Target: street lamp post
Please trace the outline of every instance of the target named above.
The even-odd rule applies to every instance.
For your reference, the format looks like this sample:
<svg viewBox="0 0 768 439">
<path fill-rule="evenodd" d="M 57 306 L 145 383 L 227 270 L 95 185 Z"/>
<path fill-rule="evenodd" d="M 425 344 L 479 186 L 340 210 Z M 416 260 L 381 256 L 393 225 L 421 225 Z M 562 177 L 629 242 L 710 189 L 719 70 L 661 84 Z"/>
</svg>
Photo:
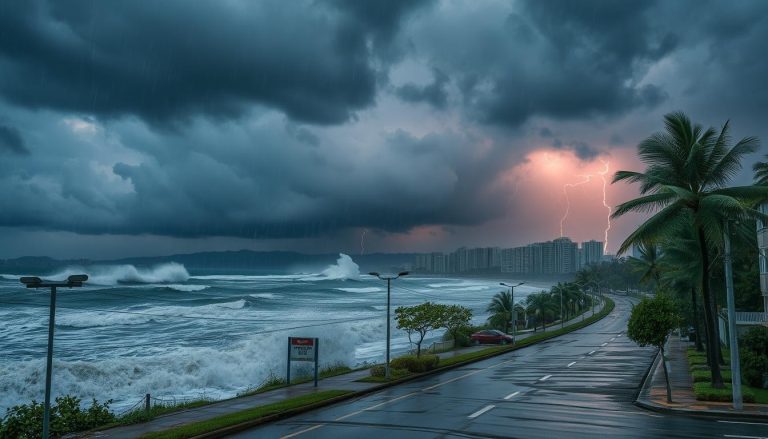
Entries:
<svg viewBox="0 0 768 439">
<path fill-rule="evenodd" d="M 513 346 L 516 341 L 516 313 L 514 299 L 514 288 L 518 286 L 522 285 L 526 282 L 521 282 L 515 285 L 510 285 L 500 281 L 500 285 L 510 288 L 512 310 L 513 328 Z"/>
<path fill-rule="evenodd" d="M 390 320 L 390 308 L 391 300 L 390 287 L 391 281 L 400 277 L 408 275 L 409 271 L 403 271 L 395 275 L 382 275 L 377 272 L 370 272 L 369 275 L 374 276 L 382 280 L 387 280 L 387 296 L 386 319 L 386 352 L 385 375 L 386 380 L 391 378 L 390 367 L 390 336 L 391 332 L 390 328 L 391 324 Z"/>
<path fill-rule="evenodd" d="M 51 289 L 50 300 L 50 308 L 48 338 L 48 343 L 46 371 L 45 398 L 43 420 L 43 433 L 42 437 L 46 439 L 49 437 L 50 413 L 50 406 L 52 371 L 53 339 L 54 334 L 55 316 L 56 297 L 57 287 L 65 287 L 69 288 L 82 286 L 83 282 L 87 281 L 88 275 L 70 275 L 66 281 L 45 281 L 37 277 L 24 277 L 20 278 L 21 283 L 25 284 L 27 288 L 33 288 L 48 287 Z"/>
<path fill-rule="evenodd" d="M 733 406 L 735 410 L 742 410 L 743 406 L 741 383 L 740 361 L 738 347 L 738 342 L 736 330 L 736 321 L 734 291 L 733 283 L 731 245 L 730 236 L 729 223 L 726 219 L 723 232 L 725 256 L 724 254 L 727 299 L 728 327 L 730 358 L 731 362 L 732 392 Z"/>
</svg>

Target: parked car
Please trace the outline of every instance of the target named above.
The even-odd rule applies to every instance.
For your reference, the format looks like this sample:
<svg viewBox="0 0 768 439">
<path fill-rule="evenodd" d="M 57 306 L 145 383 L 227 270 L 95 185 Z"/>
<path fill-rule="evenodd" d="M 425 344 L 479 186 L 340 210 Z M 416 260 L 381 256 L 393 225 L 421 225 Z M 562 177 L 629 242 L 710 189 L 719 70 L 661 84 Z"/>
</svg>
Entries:
<svg viewBox="0 0 768 439">
<path fill-rule="evenodd" d="M 475 345 L 484 344 L 506 344 L 514 342 L 514 338 L 510 335 L 498 330 L 484 330 L 471 334 L 470 339 L 471 343 Z"/>
</svg>

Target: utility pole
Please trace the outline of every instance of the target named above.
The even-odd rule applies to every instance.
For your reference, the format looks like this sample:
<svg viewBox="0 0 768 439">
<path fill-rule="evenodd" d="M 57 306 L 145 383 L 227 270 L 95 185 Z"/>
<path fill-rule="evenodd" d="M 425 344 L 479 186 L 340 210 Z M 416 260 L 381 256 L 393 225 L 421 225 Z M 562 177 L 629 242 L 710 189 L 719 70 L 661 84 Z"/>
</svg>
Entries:
<svg viewBox="0 0 768 439">
<path fill-rule="evenodd" d="M 390 313 L 391 295 L 390 291 L 391 280 L 408 275 L 409 271 L 403 271 L 395 275 L 381 275 L 377 272 L 370 272 L 369 275 L 374 276 L 382 280 L 387 280 L 387 296 L 386 319 L 386 352 L 385 375 L 386 380 L 391 378 L 390 365 L 390 336 L 391 332 L 390 328 L 391 324 Z"/>
<path fill-rule="evenodd" d="M 736 327 L 736 321 L 735 304 L 733 283 L 732 266 L 731 246 L 730 237 L 729 222 L 727 219 L 724 224 L 724 238 L 725 256 L 724 254 L 728 312 L 728 327 L 732 383 L 732 392 L 733 406 L 735 410 L 742 410 L 743 406 L 741 386 L 740 365 Z"/>
<path fill-rule="evenodd" d="M 45 281 L 37 277 L 23 277 L 19 280 L 29 288 L 49 287 L 51 289 L 50 300 L 50 306 L 46 371 L 45 397 L 43 419 L 43 433 L 42 438 L 49 439 L 50 421 L 50 407 L 52 376 L 52 364 L 55 318 L 55 311 L 57 287 L 81 287 L 83 282 L 87 281 L 88 275 L 73 275 L 68 277 L 67 281 Z"/>
<path fill-rule="evenodd" d="M 518 286 L 522 285 L 526 282 L 521 282 L 515 285 L 511 285 L 501 282 L 500 285 L 504 286 L 509 288 L 511 297 L 512 312 L 513 328 L 513 346 L 516 341 L 516 312 L 514 300 L 514 288 Z"/>
</svg>

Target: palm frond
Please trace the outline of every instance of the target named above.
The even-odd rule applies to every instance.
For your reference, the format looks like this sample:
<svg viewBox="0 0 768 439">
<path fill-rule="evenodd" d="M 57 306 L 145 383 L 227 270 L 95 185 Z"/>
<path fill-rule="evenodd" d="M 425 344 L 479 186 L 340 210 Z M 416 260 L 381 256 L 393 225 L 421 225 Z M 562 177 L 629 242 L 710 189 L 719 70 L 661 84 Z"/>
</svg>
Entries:
<svg viewBox="0 0 768 439">
<path fill-rule="evenodd" d="M 722 187 L 730 181 L 742 167 L 741 162 L 744 156 L 755 152 L 759 147 L 759 140 L 755 137 L 747 137 L 742 139 L 728 151 L 707 176 L 706 187 Z"/>
<path fill-rule="evenodd" d="M 677 197 L 675 193 L 671 191 L 664 191 L 644 196 L 628 201 L 617 206 L 615 211 L 611 214 L 611 219 L 617 218 L 629 212 L 639 212 L 646 213 L 663 208 L 673 202 Z"/>
<path fill-rule="evenodd" d="M 678 200 L 660 211 L 647 220 L 625 239 L 618 250 L 617 254 L 624 254 L 632 245 L 658 241 L 665 235 L 674 230 L 675 225 L 685 214 L 685 204 L 683 200 Z"/>
</svg>

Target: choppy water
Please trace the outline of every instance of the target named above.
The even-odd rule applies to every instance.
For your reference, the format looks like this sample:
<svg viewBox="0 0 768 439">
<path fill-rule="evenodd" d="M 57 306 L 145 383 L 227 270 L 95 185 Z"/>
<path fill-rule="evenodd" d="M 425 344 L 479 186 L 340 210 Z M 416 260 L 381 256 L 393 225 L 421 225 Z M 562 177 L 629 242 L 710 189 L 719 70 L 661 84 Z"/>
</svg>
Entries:
<svg viewBox="0 0 768 439">
<path fill-rule="evenodd" d="M 225 398 L 263 382 L 271 372 L 284 376 L 287 336 L 320 337 L 320 366 L 341 362 L 351 366 L 367 362 L 384 361 L 386 282 L 359 273 L 356 263 L 342 255 L 337 264 L 317 274 L 254 276 L 237 274 L 194 276 L 177 263 L 142 270 L 129 265 L 75 268 L 50 276 L 59 280 L 74 272 L 88 272 L 91 278 L 87 286 L 58 292 L 54 361 L 53 395 L 74 394 L 83 398 L 112 399 L 115 411 L 130 406 L 145 393 L 168 398 L 198 397 Z M 12 405 L 43 399 L 49 299 L 48 290 L 25 290 L 19 283 L 17 274 L 4 274 L 0 276 L 0 416 Z M 476 323 L 484 320 L 489 298 L 499 290 L 498 281 L 415 277 L 406 277 L 392 282 L 392 306 L 411 305 L 427 301 L 462 304 L 473 309 Z M 409 349 L 407 336 L 393 327 L 393 353 Z M 514 290 L 519 300 L 541 288 L 522 286 Z"/>
</svg>

